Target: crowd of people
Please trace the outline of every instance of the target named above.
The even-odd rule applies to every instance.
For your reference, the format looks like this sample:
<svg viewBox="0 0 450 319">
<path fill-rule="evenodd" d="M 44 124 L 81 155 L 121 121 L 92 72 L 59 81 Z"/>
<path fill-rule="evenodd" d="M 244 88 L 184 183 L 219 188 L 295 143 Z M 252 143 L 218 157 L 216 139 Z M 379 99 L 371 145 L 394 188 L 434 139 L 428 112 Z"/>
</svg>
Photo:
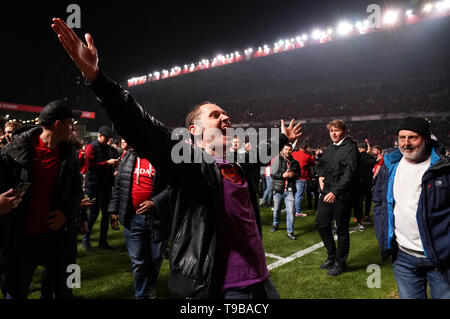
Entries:
<svg viewBox="0 0 450 319">
<path fill-rule="evenodd" d="M 450 233 L 447 226 L 450 222 L 450 164 L 443 144 L 433 138 L 429 121 L 416 117 L 404 118 L 389 134 L 395 136 L 398 146 L 386 152 L 366 138 L 356 143 L 344 121 L 335 119 L 322 128 L 329 140 L 312 150 L 304 142 L 302 125 L 292 120 L 288 125 L 281 119 L 279 136 L 256 146 L 227 135 L 227 129 L 231 128 L 230 114 L 214 103 L 205 101 L 193 107 L 186 117 L 186 127 L 192 140 L 173 140 L 171 131 L 139 105 L 131 95 L 99 69 L 97 52 L 91 35 L 86 35 L 87 46 L 61 19 L 53 19 L 52 27 L 61 43 L 83 75 L 89 88 L 96 96 L 122 138 L 121 151 L 109 145 L 114 134 L 108 126 L 99 127 L 97 138 L 84 148 L 75 134 L 74 120 L 77 116 L 65 102 L 57 100 L 46 105 L 40 114 L 40 126 L 16 128 L 6 138 L 0 154 L 0 269 L 2 291 L 6 299 L 22 299 L 27 297 L 34 272 L 39 264 L 44 266 L 42 298 L 74 298 L 67 281 L 67 267 L 76 263 L 78 234 L 83 234 L 82 248 L 92 252 L 91 232 L 101 210 L 99 249 L 112 249 L 107 240 L 109 224 L 116 231 L 121 223 L 134 279 L 135 299 L 156 298 L 155 286 L 164 252 L 168 243 L 170 274 L 168 286 L 173 293 L 190 298 L 263 299 L 281 298 L 267 267 L 262 235 L 260 205 L 273 205 L 273 232 L 278 231 L 284 201 L 288 240 L 296 240 L 294 219 L 306 217 L 302 203 L 303 196 L 314 198 L 315 224 L 328 254 L 319 268 L 326 269 L 329 276 L 340 276 L 345 270 L 350 248 L 349 229 L 352 207 L 361 232 L 370 216 L 370 202 L 374 202 L 373 219 L 382 257 L 392 257 L 394 272 L 401 298 L 426 298 L 428 282 L 432 298 L 450 298 Z M 266 159 L 259 150 L 264 147 L 271 149 L 276 157 Z M 173 148 L 181 146 L 183 161 L 173 158 Z M 266 183 L 259 194 L 258 184 L 262 174 Z"/>
<path fill-rule="evenodd" d="M 279 118 L 286 118 L 290 117 L 306 119 L 313 118 L 373 115 L 374 114 L 403 113 L 407 112 L 414 113 L 426 110 L 430 112 L 437 112 L 448 111 L 448 106 L 450 102 L 450 75 L 436 79 L 412 79 L 401 82 L 373 84 L 349 88 L 339 88 L 321 91 L 300 93 L 293 92 L 288 95 L 269 97 L 231 102 L 227 104 L 230 115 L 244 123 L 269 123 Z"/>
</svg>

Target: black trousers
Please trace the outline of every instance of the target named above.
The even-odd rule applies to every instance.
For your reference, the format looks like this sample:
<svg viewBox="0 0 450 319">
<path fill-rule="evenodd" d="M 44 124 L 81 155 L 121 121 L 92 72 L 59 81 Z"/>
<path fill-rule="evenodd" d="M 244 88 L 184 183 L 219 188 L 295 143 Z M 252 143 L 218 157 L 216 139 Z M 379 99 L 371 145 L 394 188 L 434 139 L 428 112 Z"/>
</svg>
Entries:
<svg viewBox="0 0 450 319">
<path fill-rule="evenodd" d="M 320 236 L 327 250 L 328 258 L 335 259 L 337 264 L 345 265 L 349 252 L 350 244 L 349 227 L 351 211 L 351 200 L 345 200 L 336 199 L 332 204 L 326 203 L 322 200 L 325 194 L 321 193 L 318 205 L 316 218 L 315 222 Z M 332 231 L 332 223 L 333 219 L 336 221 L 337 233 L 338 238 L 337 243 L 337 248 L 336 246 Z"/>
<path fill-rule="evenodd" d="M 369 216 L 371 207 L 372 199 L 372 187 L 371 183 L 359 183 L 356 187 L 352 189 L 352 204 L 354 215 L 358 222 L 362 222 L 365 216 Z M 364 214 L 363 213 L 363 207 L 365 201 Z"/>
<path fill-rule="evenodd" d="M 49 232 L 51 233 L 40 235 L 25 235 L 22 243 L 15 247 L 15 250 L 11 259 L 8 263 L 8 271 L 6 277 L 6 291 L 8 295 L 14 299 L 26 299 L 28 294 L 28 289 L 33 277 L 34 272 L 39 265 L 44 266 L 52 274 L 55 298 L 61 299 L 70 298 L 70 292 L 67 288 L 66 281 L 67 275 L 66 271 L 67 267 L 67 261 L 66 256 L 68 247 L 66 240 L 66 234 L 63 232 Z"/>
</svg>

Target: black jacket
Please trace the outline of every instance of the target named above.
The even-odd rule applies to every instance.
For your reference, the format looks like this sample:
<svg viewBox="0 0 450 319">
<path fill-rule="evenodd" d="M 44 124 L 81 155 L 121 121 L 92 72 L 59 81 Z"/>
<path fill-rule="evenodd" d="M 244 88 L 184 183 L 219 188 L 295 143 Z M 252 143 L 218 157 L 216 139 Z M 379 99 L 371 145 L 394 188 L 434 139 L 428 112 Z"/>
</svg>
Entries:
<svg viewBox="0 0 450 319">
<path fill-rule="evenodd" d="M 137 157 L 135 151 L 129 150 L 122 159 L 118 169 L 118 173 L 116 176 L 111 198 L 108 208 L 108 212 L 114 214 L 118 214 L 120 222 L 128 229 L 131 218 L 136 214 L 131 205 L 131 195 L 134 170 L 136 165 Z M 162 175 L 156 172 L 153 187 L 152 201 L 156 205 L 151 209 L 153 239 L 156 243 L 166 240 L 169 236 L 170 230 L 170 222 L 171 218 L 169 210 L 168 195 L 167 185 Z"/>
<path fill-rule="evenodd" d="M 88 172 L 86 174 L 86 188 L 91 191 L 99 191 L 101 192 L 108 188 L 112 187 L 114 179 L 114 167 L 107 165 L 108 166 L 95 167 L 89 164 L 88 168 Z M 108 145 L 103 145 L 99 143 L 97 139 L 90 143 L 93 149 L 96 163 L 103 162 L 113 158 L 117 158 L 120 156 L 118 154 L 114 154 L 114 148 Z"/>
<path fill-rule="evenodd" d="M 358 180 L 360 184 L 368 184 L 372 185 L 373 181 L 373 168 L 375 164 L 376 160 L 376 158 L 366 152 L 360 152 L 360 162 L 358 168 Z"/>
<path fill-rule="evenodd" d="M 78 157 L 73 146 L 67 143 L 62 143 L 60 166 L 57 178 L 57 182 L 53 196 L 51 210 L 60 209 L 65 216 L 67 220 L 59 232 L 69 232 L 76 233 L 78 229 L 79 221 L 80 204 L 82 196 L 81 180 Z M 21 182 L 39 183 L 39 181 L 33 179 L 32 173 L 33 149 L 32 142 L 34 138 L 42 133 L 42 128 L 36 127 L 27 130 L 18 135 L 14 135 L 12 142 L 2 148 L 0 158 L 0 194 L 16 186 Z M 30 191 L 27 191 L 18 207 L 8 214 L 0 216 L 0 267 L 5 264 L 10 253 L 15 247 L 19 246 L 24 238 L 26 223 L 26 218 L 30 195 Z"/>
<path fill-rule="evenodd" d="M 200 156 L 201 160 L 197 161 L 175 163 L 171 156 L 173 146 L 179 143 L 179 137 L 171 137 L 171 132 L 161 123 L 140 106 L 128 92 L 124 90 L 116 83 L 108 79 L 104 74 L 100 73 L 99 77 L 88 86 L 93 90 L 120 134 L 136 151 L 139 156 L 148 159 L 158 172 L 167 176 L 169 187 L 169 201 L 173 218 L 171 234 L 172 240 L 169 259 L 170 270 L 169 289 L 177 294 L 199 298 L 205 298 L 213 296 L 211 285 L 212 274 L 214 266 L 216 243 L 217 217 L 221 211 L 222 187 L 221 175 L 216 164 L 212 158 L 202 150 L 194 146 L 186 144 L 185 151 L 192 157 Z M 260 216 L 258 203 L 252 183 L 248 183 L 251 200 L 259 230 L 261 230 Z M 254 167 L 250 164 L 235 165 L 246 178 L 246 172 Z M 279 144 L 281 147 L 289 141 L 282 133 Z"/>
<path fill-rule="evenodd" d="M 282 175 L 287 171 L 288 164 L 285 158 L 280 154 L 271 165 L 271 177 L 273 178 L 273 182 L 272 187 L 275 192 L 280 193 L 284 193 L 285 187 L 285 182 L 287 179 L 287 188 L 292 188 L 292 191 L 295 195 L 296 191 L 296 181 L 300 176 L 301 172 L 299 162 L 291 157 L 290 161 L 290 165 L 289 170 L 294 172 L 294 177 L 286 179 Z"/>
<path fill-rule="evenodd" d="M 318 170 L 319 177 L 324 177 L 324 188 L 321 192 L 325 194 L 332 192 L 338 199 L 345 200 L 351 196 L 351 189 L 356 186 L 358 182 L 357 177 L 357 173 L 360 155 L 355 142 L 347 135 L 341 145 L 336 146 L 332 143 L 328 146 L 319 163 Z"/>
</svg>

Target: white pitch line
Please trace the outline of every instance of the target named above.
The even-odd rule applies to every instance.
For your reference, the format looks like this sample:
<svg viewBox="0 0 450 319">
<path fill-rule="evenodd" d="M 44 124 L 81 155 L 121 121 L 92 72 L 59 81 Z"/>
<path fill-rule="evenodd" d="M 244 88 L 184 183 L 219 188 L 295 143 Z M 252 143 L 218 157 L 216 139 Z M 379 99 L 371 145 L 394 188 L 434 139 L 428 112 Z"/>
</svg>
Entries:
<svg viewBox="0 0 450 319">
<path fill-rule="evenodd" d="M 297 252 L 285 258 L 282 258 L 278 256 L 266 253 L 266 256 L 278 259 L 277 261 L 267 266 L 269 271 L 285 264 L 303 256 L 307 254 L 324 246 L 323 242 L 321 242 L 302 250 Z M 349 231 L 349 235 L 350 234 L 356 231 L 357 230 Z M 335 235 L 333 240 L 337 240 L 337 236 Z"/>
<path fill-rule="evenodd" d="M 272 254 L 268 253 L 264 254 L 268 257 L 273 258 L 278 260 L 282 260 L 285 258 Z"/>
</svg>

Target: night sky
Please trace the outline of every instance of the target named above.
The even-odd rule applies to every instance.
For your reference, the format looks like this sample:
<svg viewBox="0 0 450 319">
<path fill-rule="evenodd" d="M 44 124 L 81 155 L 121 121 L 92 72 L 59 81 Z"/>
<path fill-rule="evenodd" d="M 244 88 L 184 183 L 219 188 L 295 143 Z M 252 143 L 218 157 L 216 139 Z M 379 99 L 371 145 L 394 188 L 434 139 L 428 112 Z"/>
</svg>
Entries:
<svg viewBox="0 0 450 319">
<path fill-rule="evenodd" d="M 225 54 L 250 47 L 256 47 L 305 33 L 310 34 L 315 27 L 333 27 L 342 19 L 363 19 L 367 17 L 366 8 L 369 3 L 405 5 L 416 1 L 376 1 L 372 0 L 306 1 L 211 1 L 207 2 L 195 1 L 132 1 L 110 2 L 70 0 L 48 4 L 43 1 L 2 3 L 0 7 L 1 58 L 0 101 L 41 105 L 54 98 L 45 93 L 45 85 L 51 85 L 48 70 L 56 60 L 67 64 L 67 68 L 74 68 L 50 26 L 52 17 L 59 17 L 65 20 L 70 15 L 65 10 L 70 3 L 77 3 L 81 9 L 81 28 L 75 31 L 83 39 L 86 32 L 91 33 L 99 52 L 100 66 L 109 76 L 123 84 L 131 77 L 196 62 L 203 58 L 212 58 L 219 54 Z"/>
</svg>

